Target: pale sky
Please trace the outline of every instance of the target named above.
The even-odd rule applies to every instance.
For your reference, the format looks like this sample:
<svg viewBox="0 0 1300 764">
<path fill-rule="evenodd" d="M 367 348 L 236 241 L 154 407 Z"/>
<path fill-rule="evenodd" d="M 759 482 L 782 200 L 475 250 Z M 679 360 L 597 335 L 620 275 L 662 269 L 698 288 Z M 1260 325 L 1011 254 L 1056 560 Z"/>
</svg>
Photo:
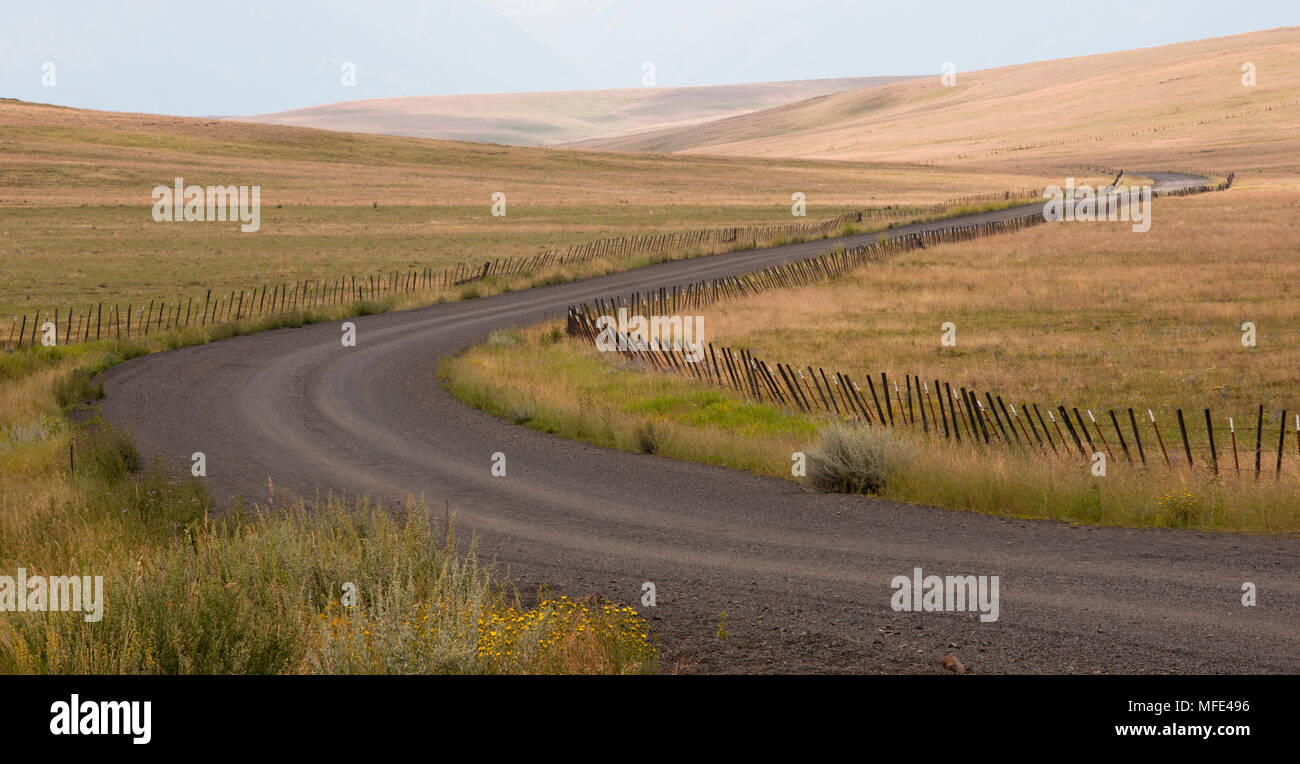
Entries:
<svg viewBox="0 0 1300 764">
<path fill-rule="evenodd" d="M 1293 0 L 1233 3 L 1216 0 L 1089 0 L 1079 3 L 915 0 L 319 0 L 229 0 L 218 3 L 177 3 L 172 0 L 133 0 L 119 4 L 82 0 L 7 1 L 0 25 L 0 96 L 80 107 L 190 115 L 256 114 L 343 100 L 394 96 L 639 87 L 645 62 L 653 63 L 658 86 L 723 84 L 808 78 L 937 73 L 949 61 L 960 71 L 1149 46 L 1299 24 L 1300 4 Z M 355 67 L 355 86 L 344 84 L 347 65 Z"/>
</svg>

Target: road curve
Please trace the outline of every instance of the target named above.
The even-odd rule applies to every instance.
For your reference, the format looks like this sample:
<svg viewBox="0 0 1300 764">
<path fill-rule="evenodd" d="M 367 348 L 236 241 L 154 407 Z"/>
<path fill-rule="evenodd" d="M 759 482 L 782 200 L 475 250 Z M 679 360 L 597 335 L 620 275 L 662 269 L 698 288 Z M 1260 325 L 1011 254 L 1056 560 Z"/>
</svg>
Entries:
<svg viewBox="0 0 1300 764">
<path fill-rule="evenodd" d="M 263 497 L 270 478 L 278 491 L 367 493 L 388 502 L 423 495 L 436 507 L 446 500 L 458 511 L 459 528 L 479 536 L 481 555 L 495 560 L 525 595 L 543 583 L 572 594 L 596 593 L 620 602 L 637 603 L 644 581 L 656 584 L 658 605 L 646 608 L 669 670 L 772 672 L 933 672 L 943 652 L 953 652 L 975 672 L 1294 672 L 1300 658 L 1300 559 L 1295 540 L 1174 531 L 1078 527 L 1056 522 L 1015 520 L 848 496 L 818 495 L 787 481 L 657 457 L 612 451 L 514 426 L 457 402 L 436 383 L 438 360 L 480 341 L 495 329 L 562 315 L 566 306 L 590 299 L 737 273 L 816 254 L 829 245 L 818 242 L 666 263 L 596 279 L 357 319 L 358 347 L 342 348 L 339 322 L 268 332 L 136 358 L 108 372 L 102 409 L 108 420 L 132 429 L 142 452 L 186 464 L 194 450 L 206 453 L 209 479 L 218 497 Z M 1000 576 L 1000 619 L 983 624 L 974 613 L 894 613 L 889 581 L 918 567 L 928 574 Z M 1144 172 L 1164 189 L 1203 182 L 1189 176 Z M 490 476 L 491 454 L 507 454 L 508 476 Z M 1242 583 L 1258 585 L 1259 606 L 1242 607 Z M 971 216 L 962 222 L 982 222 L 1020 214 L 1024 208 Z M 720 612 L 726 611 L 730 640 L 715 637 Z M 871 233 L 838 241 L 848 246 L 877 238 Z M 905 233 L 952 222 L 895 229 Z"/>
</svg>

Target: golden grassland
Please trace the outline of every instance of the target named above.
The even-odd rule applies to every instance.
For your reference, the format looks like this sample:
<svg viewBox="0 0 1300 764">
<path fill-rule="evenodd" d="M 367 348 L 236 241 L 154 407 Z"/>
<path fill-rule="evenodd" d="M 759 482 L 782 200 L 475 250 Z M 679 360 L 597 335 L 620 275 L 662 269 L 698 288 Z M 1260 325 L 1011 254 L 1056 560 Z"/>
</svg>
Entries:
<svg viewBox="0 0 1300 764">
<path fill-rule="evenodd" d="M 791 193 L 807 194 L 807 220 L 823 220 L 866 206 L 923 206 L 965 196 L 1040 187 L 1052 179 L 1042 174 L 952 171 L 925 166 L 694 157 L 666 158 L 498 146 L 347 133 L 235 122 L 77 110 L 0 100 L 0 316 L 101 301 L 126 303 L 306 279 L 325 279 L 526 255 L 602 238 L 742 225 L 791 223 Z M 172 184 L 177 176 L 195 185 L 258 185 L 261 189 L 261 230 L 244 234 L 234 222 L 171 223 L 152 220 L 153 187 Z M 491 195 L 499 190 L 507 194 L 507 215 L 491 215 Z"/>
<path fill-rule="evenodd" d="M 1120 223 L 1048 224 L 1020 232 L 912 251 L 834 281 L 715 304 L 703 310 L 706 341 L 749 349 L 759 358 L 847 372 L 857 379 L 884 371 L 896 380 L 909 373 L 1001 394 L 1009 403 L 1064 404 L 1098 412 L 1154 409 L 1176 467 L 1166 468 L 1147 422 L 1141 422 L 1150 468 L 1130 468 L 1117 453 L 1104 481 L 1091 476 L 1087 461 L 941 444 L 905 432 L 896 437 L 908 445 L 907 468 L 894 470 L 886 496 L 901 500 L 1020 516 L 1139 526 L 1166 525 L 1253 531 L 1300 531 L 1300 456 L 1289 428 L 1282 480 L 1271 479 L 1281 410 L 1300 411 L 1300 324 L 1296 324 L 1300 191 L 1245 187 L 1222 193 L 1156 200 L 1151 232 L 1137 233 Z M 790 478 L 790 454 L 813 449 L 830 420 L 808 418 L 684 380 L 633 367 L 555 336 L 555 327 L 541 327 L 513 338 L 505 335 L 444 364 L 444 382 L 459 398 L 532 427 L 625 450 L 653 450 L 670 456 Z M 1255 416 L 1259 405 L 1265 406 L 1265 481 L 1252 480 Z M 1208 471 L 1203 408 L 1214 412 L 1221 476 Z M 1198 469 L 1186 470 L 1174 409 L 1183 408 Z M 1235 474 L 1227 426 L 1230 415 L 1237 426 L 1243 474 Z M 1248 320 L 1257 326 L 1257 347 L 1243 347 L 1241 325 Z M 956 324 L 957 346 L 941 346 L 941 324 Z"/>
<path fill-rule="evenodd" d="M 1293 177 L 1300 168 L 1300 26 L 1149 48 L 958 73 L 955 86 L 944 87 L 939 76 L 832 95 L 701 125 L 578 143 L 589 148 L 743 156 L 917 162 L 957 167 L 1039 170 L 1082 164 L 1148 169 L 1196 168 Z M 1255 64 L 1255 86 L 1242 85 L 1243 63 Z"/>
<path fill-rule="evenodd" d="M 603 254 L 584 259 L 463 280 L 443 280 L 445 274 L 459 273 L 463 276 L 480 270 L 484 262 L 466 263 L 464 268 L 430 269 L 428 277 L 414 260 L 397 272 L 401 280 L 393 282 L 394 272 L 371 273 L 371 288 L 367 288 L 367 274 L 341 272 L 322 281 L 302 282 L 306 293 L 328 305 L 338 296 L 349 294 L 339 284 L 359 285 L 370 307 L 382 306 L 386 310 L 414 307 L 572 281 L 636 268 L 657 263 L 883 230 L 904 224 L 956 217 L 1023 204 L 1024 197 L 1004 200 L 957 201 L 928 208 L 896 207 L 878 211 L 859 222 L 844 222 L 835 230 L 799 234 L 767 233 L 761 228 L 735 227 L 735 239 L 633 251 L 624 255 Z M 221 290 L 205 289 L 205 282 L 189 279 L 190 273 L 180 267 L 181 258 L 169 269 L 151 268 L 119 297 L 108 296 L 108 283 L 100 283 L 104 295 L 87 295 L 74 280 L 53 280 L 45 284 L 45 291 L 59 290 L 66 296 L 52 308 L 33 304 L 32 291 L 11 297 L 19 312 L 9 316 L 8 329 L 0 329 L 0 347 L 20 347 L 28 326 L 33 333 L 38 308 L 44 320 L 61 313 L 60 336 L 75 342 L 95 334 L 81 331 L 93 324 L 98 332 L 102 315 L 110 316 L 102 325 L 105 337 L 116 334 L 129 313 L 139 327 L 147 309 L 166 326 L 191 314 L 191 305 L 207 306 L 209 296 L 225 318 L 227 327 L 253 327 L 265 322 L 260 318 L 234 320 L 222 306 L 232 306 L 235 293 L 240 293 L 241 306 L 245 288 L 253 295 L 273 289 L 288 296 L 291 303 L 298 299 L 299 283 L 274 280 L 259 272 L 243 280 L 236 271 L 228 276 L 233 286 L 228 299 Z M 132 278 L 130 267 L 111 257 L 96 273 L 126 280 Z M 417 277 L 409 293 L 406 289 L 407 265 Z M 53 239 L 64 234 L 57 226 L 49 230 Z M 350 314 L 333 310 L 329 314 L 342 318 Z M 347 310 L 360 306 L 362 302 L 345 303 Z M 812 227 L 829 221 L 821 220 L 808 224 Z M 171 313 L 180 305 L 186 313 Z M 282 317 L 292 321 L 293 312 Z"/>
<path fill-rule="evenodd" d="M 1169 412 L 1178 407 L 1199 413 L 1205 406 L 1242 424 L 1262 403 L 1267 411 L 1300 409 L 1300 327 L 1296 307 L 1300 292 L 1300 191 L 1239 188 L 1228 192 L 1156 200 L 1151 232 L 1135 233 L 1124 223 L 1062 223 L 900 254 L 883 267 L 861 269 L 848 278 L 711 306 L 706 312 L 706 335 L 712 342 L 750 348 L 757 356 L 795 364 L 843 368 L 857 377 L 885 370 L 892 378 L 910 374 L 1000 393 L 1009 400 L 1087 406 L 1096 410 L 1133 408 Z M 956 347 L 941 347 L 941 324 L 956 325 Z M 1242 346 L 1244 322 L 1257 325 L 1257 346 Z"/>
</svg>

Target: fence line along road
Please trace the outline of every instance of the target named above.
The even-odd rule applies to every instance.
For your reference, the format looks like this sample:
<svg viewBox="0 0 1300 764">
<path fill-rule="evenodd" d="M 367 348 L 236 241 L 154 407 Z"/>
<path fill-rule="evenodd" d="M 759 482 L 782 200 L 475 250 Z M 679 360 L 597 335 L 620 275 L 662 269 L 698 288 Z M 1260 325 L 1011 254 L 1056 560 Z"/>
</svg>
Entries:
<svg viewBox="0 0 1300 764">
<path fill-rule="evenodd" d="M 1014 200 L 1039 195 L 1036 189 L 957 197 L 929 207 L 890 207 L 852 212 L 821 221 L 768 225 L 739 226 L 606 238 L 550 250 L 531 256 L 494 258 L 475 265 L 464 261 L 445 268 L 426 267 L 380 274 L 262 284 L 249 289 L 233 289 L 227 294 L 209 289 L 197 296 L 152 299 L 146 304 L 87 303 L 83 308 L 45 309 L 13 316 L 2 347 L 12 349 L 42 345 L 44 323 L 53 325 L 55 345 L 111 339 L 131 339 L 165 331 L 289 315 L 325 306 L 382 300 L 393 295 L 438 292 L 489 278 L 543 273 L 549 270 L 606 258 L 614 259 L 731 245 L 759 244 L 785 237 L 829 237 L 869 218 L 875 220 L 898 219 L 937 214 L 955 206 Z"/>
<path fill-rule="evenodd" d="M 1148 447 L 1160 445 L 1151 462 L 1196 467 L 1192 441 L 1207 450 L 1200 463 L 1218 475 L 1220 466 L 1212 411 L 1204 408 L 1203 438 L 1192 438 L 1182 408 L 1176 410 L 1182 449 L 1171 456 L 1152 409 L 1140 418 L 1131 407 L 1127 409 L 1128 438 L 1114 409 L 1103 412 L 1101 422 L 1086 407 L 1087 422 L 1077 406 L 1048 406 L 1046 418 L 1037 403 L 1008 404 L 999 396 L 936 379 L 905 373 L 902 387 L 881 371 L 879 391 L 871 374 L 864 375 L 866 391 L 847 373 L 808 366 L 803 369 L 758 358 L 751 351 L 706 343 L 700 348 L 663 347 L 647 338 L 629 336 L 597 322 L 622 310 L 637 316 L 670 315 L 775 289 L 786 289 L 836 278 L 857 269 L 918 248 L 1020 230 L 1046 222 L 1040 211 L 1012 218 L 971 225 L 961 225 L 885 239 L 844 250 L 838 250 L 744 274 L 585 303 L 567 309 L 567 333 L 595 347 L 604 332 L 605 348 L 643 366 L 729 389 L 751 399 L 796 410 L 855 421 L 869 426 L 904 427 L 958 442 L 1023 449 L 1070 459 L 1076 454 L 1086 460 L 1103 451 L 1114 462 L 1117 448 L 1128 464 L 1148 465 Z M 1265 408 L 1258 406 L 1254 450 L 1246 453 L 1254 455 L 1254 476 L 1259 477 L 1263 470 Z M 1281 409 L 1273 471 L 1280 476 L 1286 450 L 1287 409 Z M 1229 189 L 1234 177 L 1230 173 L 1225 183 L 1180 189 L 1164 195 L 1182 195 Z M 1235 428 L 1230 429 L 1233 472 L 1242 473 Z M 1138 419 L 1149 420 L 1151 432 L 1144 447 Z M 1300 417 L 1294 430 L 1298 465 L 1300 461 Z M 1115 449 L 1106 434 L 1107 416 L 1114 435 Z"/>
</svg>

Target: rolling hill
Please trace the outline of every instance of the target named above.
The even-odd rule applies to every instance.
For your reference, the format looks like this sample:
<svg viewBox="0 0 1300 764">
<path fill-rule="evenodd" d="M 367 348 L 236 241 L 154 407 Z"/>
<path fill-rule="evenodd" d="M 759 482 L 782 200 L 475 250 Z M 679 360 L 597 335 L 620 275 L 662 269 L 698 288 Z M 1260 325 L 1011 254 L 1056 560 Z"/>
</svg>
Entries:
<svg viewBox="0 0 1300 764">
<path fill-rule="evenodd" d="M 928 205 L 972 194 L 1037 187 L 1048 180 L 1042 176 L 892 164 L 599 153 L 363 134 L 220 120 L 82 110 L 0 99 L 0 268 L 0 310 L 5 316 L 91 300 L 143 300 L 209 285 L 220 290 L 258 279 L 287 281 L 355 273 L 528 255 L 593 239 L 791 221 L 791 194 L 806 193 L 808 220 L 823 220 L 864 206 Z M 255 234 L 222 223 L 175 225 L 155 221 L 151 214 L 155 185 L 171 186 L 179 176 L 188 184 L 260 187 L 262 224 Z M 495 192 L 508 194 L 508 215 L 497 217 L 490 212 Z"/>
<path fill-rule="evenodd" d="M 890 161 L 1018 167 L 1088 163 L 1225 169 L 1271 168 L 1292 171 L 1300 166 L 1300 26 L 1150 48 L 970 72 L 957 72 L 955 85 L 944 87 L 938 75 L 879 87 L 830 94 L 793 104 L 706 123 L 569 144 L 585 149 L 828 159 Z M 1243 65 L 1254 64 L 1255 85 L 1243 84 Z"/>
<path fill-rule="evenodd" d="M 807 80 L 704 87 L 638 88 L 584 91 L 424 96 L 347 101 L 237 119 L 243 121 L 357 132 L 531 146 L 624 135 L 645 131 L 682 127 L 766 109 L 842 91 L 867 89 L 910 79 L 906 77 L 869 77 Z"/>
</svg>

